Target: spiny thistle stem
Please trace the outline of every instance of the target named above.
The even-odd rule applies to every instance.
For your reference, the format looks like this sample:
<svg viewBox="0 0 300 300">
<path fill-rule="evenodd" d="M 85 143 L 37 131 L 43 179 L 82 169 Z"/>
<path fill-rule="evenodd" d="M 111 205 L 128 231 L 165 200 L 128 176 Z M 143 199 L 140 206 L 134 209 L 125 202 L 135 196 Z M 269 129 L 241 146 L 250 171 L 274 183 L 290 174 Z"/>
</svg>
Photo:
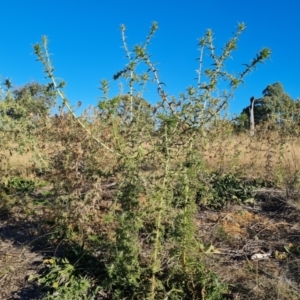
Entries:
<svg viewBox="0 0 300 300">
<path fill-rule="evenodd" d="M 120 154 L 111 149 L 105 144 L 92 134 L 92 132 L 82 123 L 80 119 L 78 119 L 70 105 L 68 100 L 67 99 L 63 94 L 60 89 L 60 86 L 63 86 L 63 84 L 57 84 L 57 83 L 53 74 L 54 69 L 51 64 L 50 56 L 48 50 L 48 40 L 46 36 L 43 36 L 42 40 L 43 52 L 40 48 L 40 47 L 39 43 L 34 46 L 35 52 L 38 57 L 38 60 L 41 61 L 44 66 L 44 70 L 52 82 L 54 89 L 55 89 L 62 100 L 64 105 L 66 106 L 71 114 L 74 118 L 87 133 L 98 143 L 103 147 L 110 152 L 115 154 L 120 155 Z"/>
<path fill-rule="evenodd" d="M 129 51 L 126 40 L 125 31 L 126 29 L 124 25 L 121 25 L 121 29 L 122 39 L 123 44 L 126 54 L 127 59 L 128 57 L 129 62 L 130 78 L 129 82 L 130 94 L 130 122 L 132 122 L 133 116 L 133 85 L 134 69 L 135 65 L 131 56 L 131 54 Z"/>
</svg>

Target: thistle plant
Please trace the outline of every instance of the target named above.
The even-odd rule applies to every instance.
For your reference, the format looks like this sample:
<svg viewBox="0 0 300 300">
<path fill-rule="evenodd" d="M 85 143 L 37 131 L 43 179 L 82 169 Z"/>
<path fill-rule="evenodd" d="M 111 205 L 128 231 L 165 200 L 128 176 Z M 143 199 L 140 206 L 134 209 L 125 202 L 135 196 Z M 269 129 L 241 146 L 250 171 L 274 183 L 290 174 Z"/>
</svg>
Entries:
<svg viewBox="0 0 300 300">
<path fill-rule="evenodd" d="M 244 23 L 238 25 L 236 32 L 221 50 L 221 54 L 217 54 L 212 31 L 208 30 L 199 41 L 199 63 L 197 82 L 177 97 L 169 95 L 148 50 L 151 42 L 158 28 L 158 24 L 154 21 L 144 42 L 129 49 L 125 25 L 121 26 L 122 41 L 128 63 L 125 67 L 115 74 L 114 79 L 126 83 L 128 91 L 122 92 L 113 99 L 108 99 L 109 81 L 103 80 L 100 87 L 103 93 L 103 99 L 98 106 L 98 115 L 110 130 L 110 141 L 104 142 L 80 120 L 76 116 L 62 90 L 64 83 L 56 81 L 50 59 L 47 38 L 43 38 L 42 43 L 34 46 L 35 53 L 44 66 L 44 71 L 51 81 L 52 87 L 62 99 L 62 103 L 69 111 L 82 130 L 115 158 L 116 166 L 112 172 L 118 184 L 118 192 L 115 198 L 115 206 L 120 210 L 112 212 L 113 217 L 109 218 L 113 232 L 107 251 L 106 266 L 108 275 L 105 286 L 110 292 L 113 299 L 222 299 L 222 295 L 226 290 L 226 286 L 221 283 L 213 272 L 207 270 L 202 261 L 203 246 L 197 235 L 197 228 L 195 222 L 197 190 L 200 183 L 199 173 L 205 172 L 201 147 L 206 141 L 205 131 L 216 124 L 239 85 L 243 83 L 245 76 L 254 70 L 259 63 L 263 63 L 270 55 L 270 49 L 264 48 L 240 73 L 232 74 L 225 69 L 226 62 L 237 48 L 237 39 L 245 29 Z M 144 92 L 152 81 L 156 86 L 160 101 L 153 106 L 143 100 Z M 228 82 L 228 90 L 222 90 L 220 83 Z M 209 53 L 209 61 L 205 63 L 204 56 Z"/>
</svg>

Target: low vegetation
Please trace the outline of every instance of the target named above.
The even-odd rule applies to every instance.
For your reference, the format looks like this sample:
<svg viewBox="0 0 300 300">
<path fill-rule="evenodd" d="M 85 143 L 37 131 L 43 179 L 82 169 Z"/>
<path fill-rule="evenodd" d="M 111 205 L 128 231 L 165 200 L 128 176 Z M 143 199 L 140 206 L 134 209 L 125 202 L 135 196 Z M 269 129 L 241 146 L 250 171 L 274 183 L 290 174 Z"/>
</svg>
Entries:
<svg viewBox="0 0 300 300">
<path fill-rule="evenodd" d="M 238 36 L 245 30 L 245 24 L 239 24 L 233 36 L 220 51 L 215 48 L 212 30 L 208 30 L 199 41 L 199 64 L 197 81 L 176 98 L 168 94 L 148 51 L 149 46 L 158 27 L 157 23 L 153 23 L 145 41 L 130 50 L 125 35 L 125 27 L 121 26 L 122 39 L 128 64 L 114 75 L 114 79 L 126 87 L 127 91 L 108 99 L 109 81 L 101 80 L 102 99 L 96 107 L 77 114 L 63 92 L 64 82 L 57 79 L 50 59 L 47 38 L 43 37 L 42 42 L 33 48 L 49 80 L 48 86 L 32 83 L 15 90 L 9 80 L 5 80 L 0 106 L 1 119 L 0 128 L 1 141 L 0 150 L 1 196 L 0 207 L 3 220 L 0 241 L 17 240 L 17 235 L 6 236 L 4 228 L 13 224 L 30 226 L 29 240 L 21 244 L 35 252 L 37 247 L 44 256 L 40 267 L 30 274 L 26 273 L 26 286 L 36 287 L 39 293 L 26 297 L 51 299 L 299 299 L 300 292 L 296 279 L 288 277 L 291 272 L 279 278 L 262 276 L 258 265 L 246 257 L 235 271 L 224 262 L 224 254 L 234 261 L 238 258 L 237 249 L 242 250 L 242 240 L 247 238 L 255 242 L 258 235 L 249 227 L 264 221 L 252 213 L 256 206 L 269 203 L 271 198 L 259 203 L 266 196 L 255 197 L 256 191 L 274 191 L 276 187 L 284 192 L 279 201 L 293 200 L 288 205 L 298 212 L 298 200 L 300 151 L 298 137 L 298 104 L 285 94 L 280 84 L 269 85 L 256 105 L 257 123 L 254 136 L 249 136 L 246 110 L 237 118 L 230 120 L 226 117 L 227 106 L 235 91 L 249 73 L 270 57 L 270 49 L 264 48 L 237 74 L 229 73 L 224 66 L 237 47 Z M 280 254 L 293 260 L 299 256 L 299 240 L 287 240 L 283 233 L 283 250 L 277 244 L 273 263 L 278 263 Z M 142 97 L 147 87 L 154 82 L 160 102 L 149 103 Z M 10 275 L 9 266 L 6 271 L 0 271 L 0 286 Z M 230 225 L 229 218 L 249 222 L 235 227 Z M 280 281 L 280 289 L 268 289 Z M 226 276 L 225 268 L 237 276 Z M 12 297 L 12 289 L 2 297 Z M 292 264 L 287 261 L 285 268 L 292 268 Z M 222 89 L 225 81 L 228 90 Z M 214 227 L 205 227 L 214 222 Z M 52 113 L 57 106 L 56 114 Z"/>
</svg>

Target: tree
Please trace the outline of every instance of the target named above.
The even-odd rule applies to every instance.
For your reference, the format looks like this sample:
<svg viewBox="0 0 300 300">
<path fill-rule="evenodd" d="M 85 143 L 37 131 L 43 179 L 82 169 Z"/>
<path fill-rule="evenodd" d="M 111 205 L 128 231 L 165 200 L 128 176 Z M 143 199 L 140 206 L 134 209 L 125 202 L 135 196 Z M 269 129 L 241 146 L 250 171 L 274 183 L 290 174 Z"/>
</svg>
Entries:
<svg viewBox="0 0 300 300">
<path fill-rule="evenodd" d="M 287 93 L 285 93 L 282 85 L 280 82 L 276 82 L 275 84 L 269 85 L 262 91 L 263 97 L 255 100 L 254 107 L 254 115 L 255 125 L 260 124 L 268 120 L 275 121 L 279 126 L 279 124 L 283 125 L 286 120 L 290 120 L 293 115 L 293 111 L 295 107 L 295 103 Z M 250 115 L 249 106 L 245 107 L 240 115 L 247 115 L 249 121 Z"/>
<path fill-rule="evenodd" d="M 237 133 L 245 132 L 245 131 L 249 129 L 249 116 L 244 112 L 243 111 L 240 115 L 236 116 L 232 119 L 234 131 Z"/>
<path fill-rule="evenodd" d="M 25 86 L 15 89 L 11 91 L 9 90 L 5 98 L 1 103 L 1 112 L 5 114 L 13 119 L 18 120 L 22 118 L 37 118 L 49 115 L 50 109 L 54 106 L 56 97 L 51 86 L 47 85 L 44 85 L 34 82 L 25 85 Z"/>
</svg>

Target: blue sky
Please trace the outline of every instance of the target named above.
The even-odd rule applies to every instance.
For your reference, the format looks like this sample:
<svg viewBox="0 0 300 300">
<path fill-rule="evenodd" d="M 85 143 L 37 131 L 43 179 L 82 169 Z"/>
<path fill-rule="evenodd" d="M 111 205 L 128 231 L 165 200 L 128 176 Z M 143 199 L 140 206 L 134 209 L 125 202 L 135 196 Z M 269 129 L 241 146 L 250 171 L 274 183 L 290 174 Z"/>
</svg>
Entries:
<svg viewBox="0 0 300 300">
<path fill-rule="evenodd" d="M 121 24 L 126 24 L 128 41 L 130 46 L 143 42 L 152 22 L 157 20 L 159 28 L 149 48 L 153 61 L 159 63 L 157 67 L 162 81 L 166 83 L 166 91 L 171 95 L 177 96 L 190 85 L 195 84 L 198 52 L 197 47 L 198 38 L 202 37 L 207 28 L 211 28 L 215 34 L 215 46 L 222 47 L 231 36 L 238 22 L 244 22 L 248 27 L 240 38 L 237 51 L 233 54 L 233 58 L 228 64 L 228 71 L 242 71 L 242 63 L 249 63 L 256 53 L 265 46 L 272 49 L 272 58 L 246 78 L 244 86 L 239 88 L 230 104 L 230 113 L 238 113 L 247 105 L 251 96 L 260 97 L 263 89 L 268 85 L 279 81 L 283 84 L 285 91 L 294 99 L 300 96 L 300 55 L 300 23 L 299 19 L 300 3 L 295 0 L 254 0 L 250 1 L 232 0 L 187 0 L 183 1 L 157 0 L 148 1 L 140 0 L 13 0 L 7 1 L 1 0 L 0 63 L 0 71 L 1 79 L 10 78 L 17 87 L 32 81 L 45 82 L 41 64 L 35 61 L 32 46 L 41 40 L 41 35 L 47 35 L 50 41 L 49 45 L 56 76 L 63 78 L 68 83 L 65 92 L 71 103 L 82 102 L 84 107 L 97 104 L 100 96 L 99 81 L 105 78 L 109 80 L 112 89 L 109 95 L 114 96 L 117 92 L 117 84 L 111 77 L 126 64 L 125 54 L 122 48 L 121 36 L 119 28 Z M 151 102 L 157 101 L 157 96 L 149 91 L 146 98 Z"/>
</svg>

